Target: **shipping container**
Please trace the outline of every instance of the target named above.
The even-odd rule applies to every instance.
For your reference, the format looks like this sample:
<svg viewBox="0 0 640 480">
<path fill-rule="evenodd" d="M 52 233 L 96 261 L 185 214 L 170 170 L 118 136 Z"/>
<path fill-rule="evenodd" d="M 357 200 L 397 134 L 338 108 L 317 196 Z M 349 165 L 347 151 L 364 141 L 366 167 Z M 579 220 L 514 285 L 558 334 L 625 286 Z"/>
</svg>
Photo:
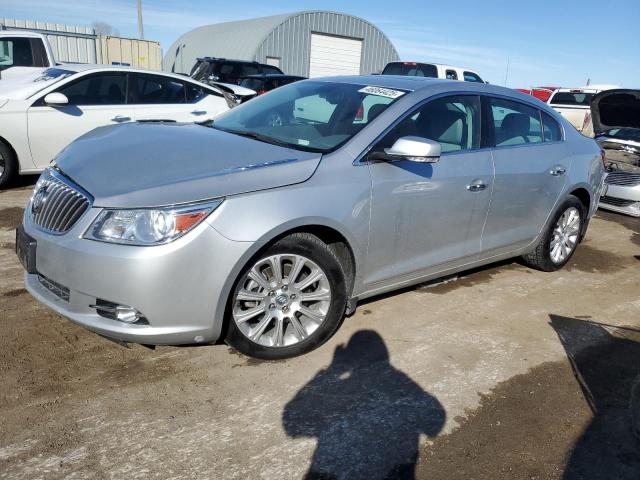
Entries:
<svg viewBox="0 0 640 480">
<path fill-rule="evenodd" d="M 111 36 L 98 36 L 96 43 L 96 55 L 98 63 L 106 64 L 123 65 L 152 70 L 161 70 L 161 61 L 162 57 L 160 43 L 156 41 L 134 39 Z"/>
</svg>

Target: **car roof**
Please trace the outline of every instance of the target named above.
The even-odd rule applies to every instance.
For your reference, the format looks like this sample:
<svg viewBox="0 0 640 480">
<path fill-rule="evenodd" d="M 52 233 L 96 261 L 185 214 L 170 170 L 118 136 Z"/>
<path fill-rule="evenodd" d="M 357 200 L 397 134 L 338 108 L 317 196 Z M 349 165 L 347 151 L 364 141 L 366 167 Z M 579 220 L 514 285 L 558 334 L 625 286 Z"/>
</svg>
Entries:
<svg viewBox="0 0 640 480">
<path fill-rule="evenodd" d="M 37 32 L 26 30 L 28 31 L 22 30 L 14 30 L 8 29 L 6 30 L 0 30 L 0 37 L 8 37 L 6 36 L 17 37 L 38 38 L 45 39 L 46 37 L 44 34 Z"/>
<path fill-rule="evenodd" d="M 183 75 L 161 71 L 137 68 L 123 65 L 111 65 L 91 64 L 69 63 L 58 63 L 54 68 L 70 71 L 76 73 L 80 73 L 88 71 L 125 72 L 140 73 L 155 74 L 174 78 L 182 80 L 188 80 L 196 83 L 200 83 L 190 77 Z"/>
</svg>

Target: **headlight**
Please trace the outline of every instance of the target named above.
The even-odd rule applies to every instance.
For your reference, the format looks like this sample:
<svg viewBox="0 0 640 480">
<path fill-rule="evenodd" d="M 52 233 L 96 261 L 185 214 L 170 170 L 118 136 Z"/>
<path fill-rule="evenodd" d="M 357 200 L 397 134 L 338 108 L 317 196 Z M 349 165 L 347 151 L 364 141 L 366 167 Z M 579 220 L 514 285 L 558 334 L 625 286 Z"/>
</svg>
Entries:
<svg viewBox="0 0 640 480">
<path fill-rule="evenodd" d="M 221 204 L 223 200 L 214 200 L 209 202 L 177 207 L 171 207 L 152 209 L 136 209 L 124 210 L 104 209 L 85 233 L 84 238 L 113 243 L 142 246 L 166 244 L 182 236 L 192 229 L 202 221 Z"/>
</svg>

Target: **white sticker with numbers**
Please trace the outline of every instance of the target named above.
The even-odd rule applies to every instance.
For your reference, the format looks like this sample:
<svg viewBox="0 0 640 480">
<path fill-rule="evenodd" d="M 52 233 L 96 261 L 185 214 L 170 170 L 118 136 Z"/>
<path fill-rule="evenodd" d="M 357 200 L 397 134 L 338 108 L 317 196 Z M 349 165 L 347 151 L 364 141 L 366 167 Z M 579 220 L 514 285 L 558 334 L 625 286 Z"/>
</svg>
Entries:
<svg viewBox="0 0 640 480">
<path fill-rule="evenodd" d="M 363 93 L 379 96 L 395 99 L 405 94 L 405 91 L 397 90 L 375 86 L 367 86 L 357 91 Z"/>
</svg>

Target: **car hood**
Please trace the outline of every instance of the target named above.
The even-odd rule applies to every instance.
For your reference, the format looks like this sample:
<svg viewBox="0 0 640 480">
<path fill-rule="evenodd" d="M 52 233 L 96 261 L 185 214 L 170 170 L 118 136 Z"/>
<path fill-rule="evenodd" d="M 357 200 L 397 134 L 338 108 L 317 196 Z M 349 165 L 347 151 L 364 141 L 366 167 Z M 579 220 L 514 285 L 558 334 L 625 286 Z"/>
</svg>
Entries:
<svg viewBox="0 0 640 480">
<path fill-rule="evenodd" d="M 603 91 L 594 96 L 591 102 L 591 111 L 594 133 L 597 135 L 613 128 L 631 128 L 640 129 L 640 90 L 626 89 L 614 89 Z"/>
<path fill-rule="evenodd" d="M 132 123 L 123 125 L 100 127 L 72 142 L 55 160 L 57 167 L 94 197 L 94 206 L 121 208 L 146 207 L 185 203 L 272 188 L 303 182 L 312 176 L 321 158 L 319 153 L 304 152 L 273 145 L 195 124 L 165 123 Z"/>
</svg>

